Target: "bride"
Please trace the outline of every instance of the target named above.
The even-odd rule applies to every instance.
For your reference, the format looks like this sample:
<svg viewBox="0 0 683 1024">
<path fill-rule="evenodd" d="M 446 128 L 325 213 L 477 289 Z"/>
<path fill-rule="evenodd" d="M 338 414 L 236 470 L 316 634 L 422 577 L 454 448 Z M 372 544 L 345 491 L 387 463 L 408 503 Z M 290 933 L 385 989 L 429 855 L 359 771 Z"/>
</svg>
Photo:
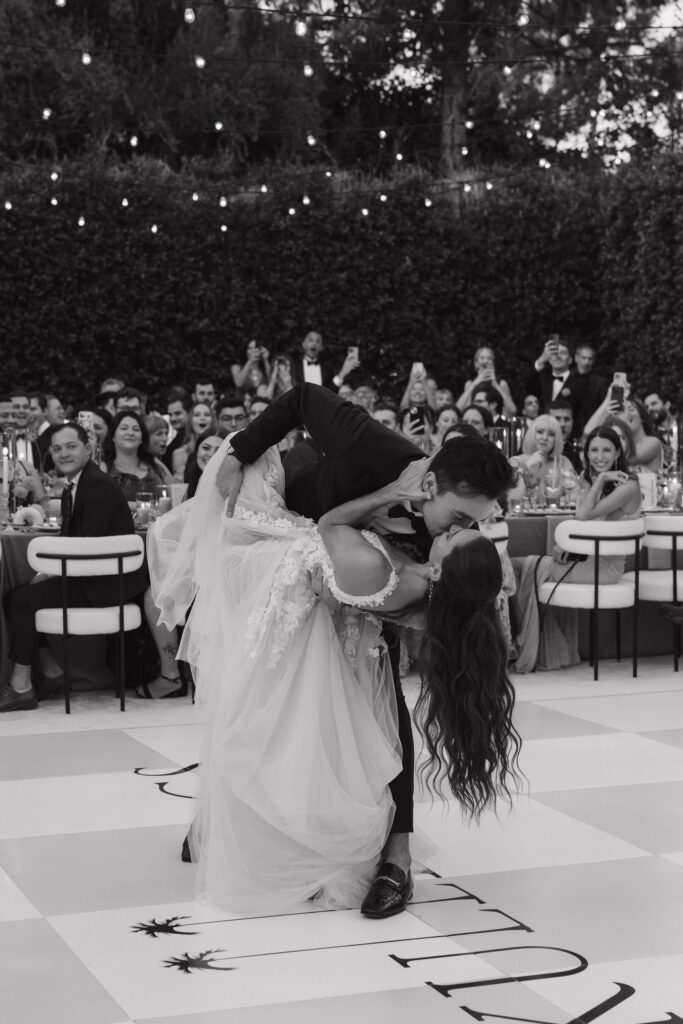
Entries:
<svg viewBox="0 0 683 1024">
<path fill-rule="evenodd" d="M 277 911 L 314 896 L 323 906 L 359 906 L 375 873 L 395 810 L 387 784 L 401 771 L 394 691 L 379 618 L 424 612 L 426 626 L 422 648 L 422 692 L 418 703 L 428 759 L 423 769 L 428 786 L 440 794 L 445 781 L 467 812 L 476 815 L 500 793 L 509 799 L 520 743 L 511 721 L 514 694 L 505 670 L 507 652 L 493 606 L 501 585 L 500 562 L 494 545 L 476 531 L 454 529 L 435 538 L 427 566 L 412 561 L 357 524 L 385 504 L 422 496 L 413 463 L 395 483 L 324 514 L 318 525 L 285 509 L 283 470 L 273 448 L 246 470 L 234 516 L 229 519 L 214 480 L 222 459 L 213 459 L 204 472 L 195 498 L 157 520 L 147 542 L 154 597 L 167 627 L 181 623 L 190 608 L 179 655 L 192 664 L 203 722 L 198 814 L 191 829 L 192 859 L 198 863 L 201 896 L 238 912 Z"/>
</svg>

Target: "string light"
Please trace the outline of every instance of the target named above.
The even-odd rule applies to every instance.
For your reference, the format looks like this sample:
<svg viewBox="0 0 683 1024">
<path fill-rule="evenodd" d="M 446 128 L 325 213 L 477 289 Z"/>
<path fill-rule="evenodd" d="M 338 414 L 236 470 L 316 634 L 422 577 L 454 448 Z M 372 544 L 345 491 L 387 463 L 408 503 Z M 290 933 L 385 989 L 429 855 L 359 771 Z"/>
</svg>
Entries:
<svg viewBox="0 0 683 1024">
<path fill-rule="evenodd" d="M 195 66 L 199 69 L 203 69 L 206 65 L 206 61 L 204 57 L 200 55 L 196 55 L 194 59 Z"/>
<path fill-rule="evenodd" d="M 386 202 L 388 198 L 386 194 L 385 193 L 381 193 L 379 198 L 381 202 Z"/>
<path fill-rule="evenodd" d="M 468 147 L 466 145 L 461 147 L 461 153 L 463 156 L 467 156 L 469 152 L 469 151 Z"/>
<path fill-rule="evenodd" d="M 219 206 L 223 208 L 227 207 L 227 199 L 223 196 L 221 196 L 219 200 Z"/>
<path fill-rule="evenodd" d="M 57 206 L 58 204 L 58 200 L 56 199 L 58 198 L 52 197 L 50 201 L 52 206 Z"/>
<path fill-rule="evenodd" d="M 399 162 L 403 160 L 403 154 L 399 152 L 398 152 L 395 157 L 396 161 L 400 161 Z"/>
<path fill-rule="evenodd" d="M 302 198 L 302 203 L 305 207 L 306 206 L 310 205 L 311 201 L 309 196 L 305 194 Z"/>
<path fill-rule="evenodd" d="M 623 31 L 627 26 L 626 21 L 622 18 L 618 18 L 615 23 L 614 27 L 616 31 Z"/>
<path fill-rule="evenodd" d="M 195 22 L 196 18 L 194 10 L 190 7 L 186 7 L 184 13 L 184 19 L 187 24 L 192 24 Z"/>
<path fill-rule="evenodd" d="M 52 115 L 52 111 L 50 107 L 45 107 L 42 112 L 42 116 L 43 120 L 49 120 Z"/>
<path fill-rule="evenodd" d="M 221 232 L 227 232 L 227 227 L 225 224 L 221 224 Z"/>
<path fill-rule="evenodd" d="M 299 19 L 295 23 L 295 31 L 297 36 L 302 37 L 306 36 L 307 30 L 307 26 L 305 21 Z"/>
<path fill-rule="evenodd" d="M 214 126 L 216 130 L 217 131 L 221 131 L 223 128 L 223 122 L 221 121 L 216 121 Z"/>
<path fill-rule="evenodd" d="M 512 73 L 512 69 L 510 65 L 506 64 L 503 68 L 503 72 L 505 76 L 510 76 Z"/>
<path fill-rule="evenodd" d="M 58 181 L 59 176 L 58 172 L 54 171 L 50 174 L 50 179 L 54 182 Z"/>
<path fill-rule="evenodd" d="M 158 232 L 158 227 L 156 223 L 153 223 L 150 229 L 152 234 L 157 234 Z"/>
<path fill-rule="evenodd" d="M 294 207 L 290 207 L 288 211 L 288 212 L 290 216 L 294 216 L 296 213 L 296 211 Z"/>
<path fill-rule="evenodd" d="M 138 136 L 136 135 L 132 135 L 130 139 L 130 146 L 134 148 L 138 146 Z"/>
<path fill-rule="evenodd" d="M 463 186 L 465 194 L 466 193 L 472 192 L 471 191 L 472 186 L 468 183 Z"/>
<path fill-rule="evenodd" d="M 488 181 L 486 183 L 486 188 L 489 192 L 490 191 L 493 189 L 493 185 L 492 182 Z"/>
<path fill-rule="evenodd" d="M 387 132 L 383 129 L 381 129 L 378 134 L 379 134 L 379 138 L 384 141 L 387 137 Z"/>
<path fill-rule="evenodd" d="M 433 204 L 433 203 L 431 199 L 427 198 L 425 198 L 424 203 L 425 207 L 430 208 Z"/>
<path fill-rule="evenodd" d="M 81 58 L 83 65 L 87 66 L 92 63 L 92 59 L 91 55 L 87 52 L 83 52 Z"/>
<path fill-rule="evenodd" d="M 361 209 L 361 212 L 363 216 L 368 216 L 369 214 L 369 209 L 365 207 Z"/>
<path fill-rule="evenodd" d="M 125 197 L 121 200 L 121 205 L 125 208 L 129 206 L 129 202 L 127 198 Z"/>
<path fill-rule="evenodd" d="M 466 120 L 465 123 L 465 128 L 468 130 L 472 130 L 474 127 L 474 122 L 471 120 Z"/>
<path fill-rule="evenodd" d="M 9 211 L 12 210 L 13 206 L 11 202 L 12 201 L 7 200 L 6 202 L 5 200 L 4 206 L 5 210 Z"/>
<path fill-rule="evenodd" d="M 520 27 L 526 27 L 529 23 L 529 15 L 525 13 L 521 13 L 517 19 L 517 25 Z"/>
<path fill-rule="evenodd" d="M 193 192 L 192 197 L 192 201 L 197 202 L 199 199 L 199 195 L 197 192 Z"/>
<path fill-rule="evenodd" d="M 307 139 L 307 141 L 308 145 L 312 147 L 315 146 L 317 141 L 315 136 L 312 134 L 308 134 Z"/>
<path fill-rule="evenodd" d="M 59 8 L 64 8 L 66 5 L 66 0 L 55 0 L 55 5 Z"/>
<path fill-rule="evenodd" d="M 305 63 L 303 67 L 303 73 L 305 77 L 312 77 L 314 73 L 313 67 L 309 63 Z"/>
<path fill-rule="evenodd" d="M 82 215 L 78 219 L 78 226 L 81 227 L 85 226 L 85 219 Z"/>
<path fill-rule="evenodd" d="M 268 187 L 266 184 L 262 184 L 260 189 L 261 193 L 267 193 L 268 191 Z"/>
</svg>

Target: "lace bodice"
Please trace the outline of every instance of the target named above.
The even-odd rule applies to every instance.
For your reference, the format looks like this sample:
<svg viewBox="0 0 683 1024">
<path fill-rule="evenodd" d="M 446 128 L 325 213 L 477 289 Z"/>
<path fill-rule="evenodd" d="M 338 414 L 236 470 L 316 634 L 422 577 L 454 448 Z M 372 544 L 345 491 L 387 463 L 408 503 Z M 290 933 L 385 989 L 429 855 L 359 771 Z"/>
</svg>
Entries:
<svg viewBox="0 0 683 1024">
<path fill-rule="evenodd" d="M 370 595 L 351 595 L 342 590 L 337 583 L 332 562 L 318 534 L 317 535 L 317 557 L 319 558 L 325 581 L 332 595 L 342 604 L 364 609 L 381 608 L 385 601 L 395 590 L 399 582 L 399 577 L 383 545 L 377 535 L 364 529 L 362 535 L 366 541 L 383 554 L 390 568 L 390 573 L 386 585 L 379 591 Z"/>
</svg>

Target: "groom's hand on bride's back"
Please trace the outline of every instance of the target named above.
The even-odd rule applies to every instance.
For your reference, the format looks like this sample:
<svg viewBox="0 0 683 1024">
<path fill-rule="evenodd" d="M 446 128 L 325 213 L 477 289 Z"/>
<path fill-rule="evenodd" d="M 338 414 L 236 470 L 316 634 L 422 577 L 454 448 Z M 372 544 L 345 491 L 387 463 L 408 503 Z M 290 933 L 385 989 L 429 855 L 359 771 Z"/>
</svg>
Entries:
<svg viewBox="0 0 683 1024">
<path fill-rule="evenodd" d="M 243 466 L 234 455 L 226 454 L 216 476 L 216 485 L 221 495 L 226 501 L 226 513 L 230 518 L 233 514 L 235 506 L 242 482 L 243 476 Z"/>
</svg>

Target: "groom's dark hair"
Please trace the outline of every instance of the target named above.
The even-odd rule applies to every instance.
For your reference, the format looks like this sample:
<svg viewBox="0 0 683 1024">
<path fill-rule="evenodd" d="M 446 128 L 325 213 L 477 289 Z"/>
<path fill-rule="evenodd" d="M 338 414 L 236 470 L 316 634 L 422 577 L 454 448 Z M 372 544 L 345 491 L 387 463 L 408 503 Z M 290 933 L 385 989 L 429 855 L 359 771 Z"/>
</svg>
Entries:
<svg viewBox="0 0 683 1024">
<path fill-rule="evenodd" d="M 436 477 L 439 492 L 450 491 L 466 497 L 481 495 L 490 499 L 499 498 L 515 484 L 515 473 L 502 452 L 491 442 L 481 437 L 461 436 L 447 440 L 434 456 L 429 467 Z"/>
</svg>

